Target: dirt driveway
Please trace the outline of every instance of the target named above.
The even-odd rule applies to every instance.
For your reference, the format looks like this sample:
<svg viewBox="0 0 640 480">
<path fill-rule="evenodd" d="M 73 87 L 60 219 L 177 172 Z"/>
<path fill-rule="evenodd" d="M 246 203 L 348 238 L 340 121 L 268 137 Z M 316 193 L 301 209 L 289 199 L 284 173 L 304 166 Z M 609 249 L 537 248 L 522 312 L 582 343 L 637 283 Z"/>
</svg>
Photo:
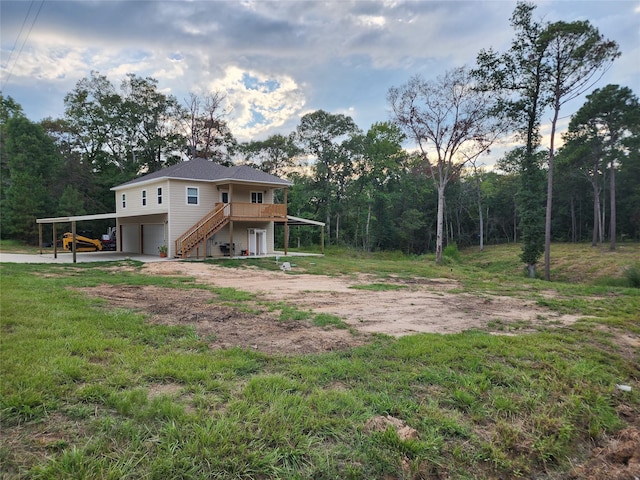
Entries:
<svg viewBox="0 0 640 480">
<path fill-rule="evenodd" d="M 447 279 L 381 279 L 366 275 L 335 277 L 262 270 L 255 268 L 227 268 L 209 264 L 189 262 L 160 262 L 144 264 L 142 272 L 152 275 L 183 276 L 195 277 L 197 283 L 252 292 L 262 301 L 289 305 L 301 310 L 337 315 L 350 329 L 318 327 L 307 321 L 279 321 L 277 312 L 267 310 L 252 312 L 215 301 L 215 295 L 211 291 L 196 289 L 189 290 L 144 286 L 102 286 L 82 291 L 107 299 L 111 305 L 142 311 L 150 315 L 150 321 L 165 324 L 192 324 L 201 337 L 209 338 L 211 348 L 248 347 L 271 353 L 304 353 L 341 349 L 368 341 L 370 334 L 379 333 L 398 337 L 418 333 L 454 333 L 477 328 L 503 334 L 531 332 L 537 327 L 573 323 L 578 317 L 558 314 L 540 307 L 533 302 L 505 296 L 475 295 L 451 292 L 460 286 L 454 281 Z M 391 284 L 395 290 L 367 290 L 356 287 L 383 283 Z"/>
</svg>

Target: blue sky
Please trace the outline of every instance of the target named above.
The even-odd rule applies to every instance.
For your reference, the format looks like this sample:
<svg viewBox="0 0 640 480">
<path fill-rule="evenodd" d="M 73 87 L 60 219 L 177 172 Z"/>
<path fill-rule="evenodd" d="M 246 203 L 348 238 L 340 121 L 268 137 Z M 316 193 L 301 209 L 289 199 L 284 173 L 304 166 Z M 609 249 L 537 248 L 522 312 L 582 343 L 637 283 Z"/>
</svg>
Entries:
<svg viewBox="0 0 640 480">
<path fill-rule="evenodd" d="M 1 0 L 0 5 L 0 81 L 2 93 L 20 102 L 29 118 L 36 121 L 48 116 L 61 117 L 64 112 L 63 97 L 93 70 L 107 76 L 116 86 L 127 73 L 156 78 L 160 89 L 184 102 L 190 93 L 227 92 L 230 128 L 240 141 L 263 138 L 274 133 L 289 134 L 303 114 L 319 109 L 351 115 L 364 131 L 375 122 L 391 119 L 386 98 L 389 87 L 401 85 L 416 73 L 428 78 L 443 74 L 446 70 L 473 62 L 480 49 L 492 47 L 500 52 L 508 48 L 513 35 L 509 22 L 516 1 L 323 1 L 115 1 Z M 640 95 L 640 0 L 614 1 L 537 1 L 537 17 L 550 21 L 589 20 L 601 33 L 619 43 L 622 54 L 597 86 L 615 83 L 629 87 Z M 583 99 L 565 107 L 563 123 L 582 103 Z"/>
</svg>

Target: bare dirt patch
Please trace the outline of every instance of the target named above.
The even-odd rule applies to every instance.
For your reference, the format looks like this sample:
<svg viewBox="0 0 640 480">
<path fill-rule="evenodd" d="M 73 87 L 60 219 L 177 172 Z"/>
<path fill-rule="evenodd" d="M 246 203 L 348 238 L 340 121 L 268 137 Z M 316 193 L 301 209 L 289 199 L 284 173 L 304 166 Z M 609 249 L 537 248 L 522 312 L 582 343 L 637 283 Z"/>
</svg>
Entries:
<svg viewBox="0 0 640 480">
<path fill-rule="evenodd" d="M 107 300 L 110 305 L 147 314 L 149 322 L 158 324 L 190 326 L 194 328 L 199 336 L 207 341 L 211 349 L 238 347 L 249 348 L 268 353 L 306 353 L 321 352 L 347 348 L 365 343 L 366 335 L 355 335 L 348 330 L 343 329 L 315 327 L 308 321 L 281 321 L 273 314 L 264 312 L 257 314 L 244 312 L 239 309 L 215 302 L 216 296 L 210 291 L 199 289 L 180 289 L 151 286 L 124 286 L 102 285 L 97 287 L 83 288 L 84 293 Z"/>
<path fill-rule="evenodd" d="M 515 326 L 518 332 L 534 330 L 538 326 L 574 323 L 578 317 L 569 315 L 561 315 L 538 306 L 533 302 L 511 297 L 487 295 L 481 296 L 449 292 L 459 286 L 455 281 L 448 279 L 381 279 L 363 275 L 334 277 L 327 276 L 266 271 L 252 268 L 228 268 L 202 263 L 170 262 L 147 263 L 142 270 L 148 274 L 189 276 L 204 284 L 233 288 L 258 294 L 266 300 L 289 303 L 303 309 L 311 309 L 317 313 L 326 313 L 338 316 L 351 326 L 363 333 L 381 333 L 398 337 L 409 334 L 422 333 L 455 333 L 477 328 L 484 329 L 493 325 L 501 325 L 499 331 L 508 332 L 514 330 L 509 326 Z M 372 283 L 390 283 L 407 287 L 397 290 L 376 291 L 355 289 L 351 287 Z"/>
<path fill-rule="evenodd" d="M 603 480 L 617 479 L 622 480 L 637 480 L 640 476 L 640 428 L 630 427 L 622 430 L 612 437 L 607 439 L 602 445 L 593 449 L 590 459 L 584 464 L 574 469 L 571 473 L 571 479 Z"/>
<path fill-rule="evenodd" d="M 350 326 L 351 330 L 315 326 L 309 321 L 280 321 L 277 312 L 270 312 L 263 308 L 254 314 L 241 306 L 218 301 L 215 293 L 205 289 L 183 289 L 143 286 L 104 285 L 82 289 L 85 293 L 106 299 L 113 306 L 139 311 L 149 315 L 148 321 L 157 324 L 190 326 L 215 349 L 235 347 L 250 348 L 267 353 L 300 354 L 344 349 L 366 343 L 371 334 L 379 333 L 398 337 L 418 333 L 456 333 L 471 329 L 483 329 L 503 334 L 531 332 L 537 327 L 572 323 L 577 317 L 557 314 L 539 307 L 533 302 L 505 296 L 475 295 L 450 292 L 460 286 L 452 279 L 411 279 L 394 277 L 382 279 L 369 275 L 331 277 L 327 276 L 267 271 L 254 268 L 227 268 L 204 263 L 184 262 L 157 262 L 147 264 L 142 268 L 145 274 L 194 277 L 197 283 L 217 287 L 226 287 L 253 293 L 263 302 L 282 303 L 315 314 L 323 313 L 337 316 Z M 398 288 L 391 290 L 367 290 L 354 287 L 385 283 Z"/>
</svg>

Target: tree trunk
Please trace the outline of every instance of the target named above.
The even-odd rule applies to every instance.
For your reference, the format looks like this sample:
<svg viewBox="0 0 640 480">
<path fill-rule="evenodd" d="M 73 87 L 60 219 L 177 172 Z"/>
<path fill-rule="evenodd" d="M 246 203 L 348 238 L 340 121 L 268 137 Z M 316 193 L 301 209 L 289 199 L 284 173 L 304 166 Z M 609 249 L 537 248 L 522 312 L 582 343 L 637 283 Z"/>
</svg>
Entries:
<svg viewBox="0 0 640 480">
<path fill-rule="evenodd" d="M 518 222 L 517 214 L 517 210 L 518 210 L 514 202 L 513 227 L 513 239 L 514 243 L 517 243 Z"/>
<path fill-rule="evenodd" d="M 480 251 L 484 251 L 484 221 L 482 205 L 480 192 L 478 188 L 478 200 L 477 198 L 479 217 L 479 226 L 480 236 L 479 241 Z"/>
<path fill-rule="evenodd" d="M 597 171 L 597 165 L 592 180 L 593 193 L 594 197 L 593 212 L 593 224 L 592 247 L 597 246 L 599 236 L 600 216 L 600 192 L 598 176 Z"/>
<path fill-rule="evenodd" d="M 331 217 L 329 204 L 327 204 L 326 218 L 325 220 L 326 226 L 327 240 L 327 244 L 331 244 Z"/>
<path fill-rule="evenodd" d="M 437 218 L 436 250 L 436 261 L 439 265 L 442 263 L 443 247 L 443 233 L 444 222 L 445 186 L 443 182 L 438 183 L 438 195 Z"/>
<path fill-rule="evenodd" d="M 610 250 L 616 250 L 616 209 L 615 186 L 615 173 L 614 162 L 612 158 L 610 169 L 610 233 Z"/>
<path fill-rule="evenodd" d="M 576 226 L 577 228 L 576 220 L 575 205 L 575 201 L 573 195 L 572 195 L 570 199 L 571 219 L 571 233 L 572 243 L 576 243 L 577 241 L 577 235 Z"/>
<path fill-rule="evenodd" d="M 556 102 L 551 130 L 550 145 L 548 167 L 547 196 L 545 223 L 545 279 L 550 282 L 550 255 L 551 233 L 552 198 L 553 190 L 553 184 L 554 150 L 554 144 L 557 120 L 559 113 L 560 105 Z"/>
<path fill-rule="evenodd" d="M 604 228 L 606 217 L 606 192 L 602 191 L 603 195 L 601 196 L 602 202 L 602 206 L 600 210 L 600 214 L 601 216 L 600 220 L 599 233 L 599 241 L 601 244 L 604 243 L 605 233 L 605 228 Z M 603 181 L 603 185 L 606 185 L 606 177 Z"/>
<path fill-rule="evenodd" d="M 366 219 L 365 233 L 366 251 L 370 253 L 370 230 L 371 210 L 372 210 L 371 203 L 368 204 L 367 221 Z"/>
</svg>

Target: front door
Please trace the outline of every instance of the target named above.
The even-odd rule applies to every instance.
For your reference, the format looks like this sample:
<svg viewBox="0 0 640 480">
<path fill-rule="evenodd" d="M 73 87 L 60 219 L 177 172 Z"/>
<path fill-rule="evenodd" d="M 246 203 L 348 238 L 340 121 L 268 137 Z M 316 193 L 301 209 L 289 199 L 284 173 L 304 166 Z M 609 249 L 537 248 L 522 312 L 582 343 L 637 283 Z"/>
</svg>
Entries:
<svg viewBox="0 0 640 480">
<path fill-rule="evenodd" d="M 267 255 L 266 229 L 248 229 L 248 235 L 249 255 Z"/>
</svg>

